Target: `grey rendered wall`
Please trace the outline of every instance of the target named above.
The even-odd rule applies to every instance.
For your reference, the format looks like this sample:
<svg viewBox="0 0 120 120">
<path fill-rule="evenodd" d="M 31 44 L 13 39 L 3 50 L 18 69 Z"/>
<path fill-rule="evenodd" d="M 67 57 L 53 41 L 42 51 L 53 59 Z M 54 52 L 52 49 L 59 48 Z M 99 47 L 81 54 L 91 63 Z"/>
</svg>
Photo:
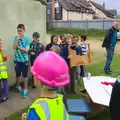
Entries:
<svg viewBox="0 0 120 120">
<path fill-rule="evenodd" d="M 31 38 L 33 32 L 36 31 L 40 32 L 41 36 L 41 40 L 45 45 L 46 41 L 45 42 L 46 38 L 46 10 L 45 6 L 42 5 L 39 1 L 29 0 L 0 0 L 0 38 L 3 39 L 5 53 L 7 54 L 8 58 L 9 59 L 7 63 L 9 76 L 9 83 L 10 85 L 14 83 L 15 81 L 15 74 L 14 69 L 13 58 L 14 52 L 12 48 L 13 42 L 13 37 L 17 34 L 16 27 L 19 23 L 21 23 L 25 24 L 26 28 L 26 34 Z"/>
</svg>

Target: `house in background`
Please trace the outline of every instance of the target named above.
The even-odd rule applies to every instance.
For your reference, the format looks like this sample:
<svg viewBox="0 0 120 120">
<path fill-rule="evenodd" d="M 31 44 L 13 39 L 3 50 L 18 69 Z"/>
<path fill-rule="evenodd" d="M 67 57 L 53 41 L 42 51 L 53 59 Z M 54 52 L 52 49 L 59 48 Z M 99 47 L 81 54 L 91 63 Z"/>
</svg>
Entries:
<svg viewBox="0 0 120 120">
<path fill-rule="evenodd" d="M 117 10 L 107 10 L 113 15 L 114 15 L 115 19 L 117 16 Z"/>
<path fill-rule="evenodd" d="M 102 4 L 104 5 L 101 5 L 97 3 L 94 1 L 90 0 L 89 3 L 91 4 L 92 8 L 95 12 L 94 17 L 94 19 L 107 19 L 114 18 L 114 15 L 109 12 L 109 11 L 105 9 L 105 3 Z"/>
<path fill-rule="evenodd" d="M 48 1 L 47 12 L 47 21 L 58 20 L 64 20 L 62 21 L 71 20 L 84 20 L 101 19 L 109 19 L 114 18 L 114 15 L 110 13 L 110 12 L 106 10 L 104 6 L 97 3 L 96 4 L 96 0 L 48 0 L 47 3 Z M 55 3 L 57 2 L 59 6 L 55 7 Z M 52 4 L 49 4 L 50 3 Z"/>
</svg>

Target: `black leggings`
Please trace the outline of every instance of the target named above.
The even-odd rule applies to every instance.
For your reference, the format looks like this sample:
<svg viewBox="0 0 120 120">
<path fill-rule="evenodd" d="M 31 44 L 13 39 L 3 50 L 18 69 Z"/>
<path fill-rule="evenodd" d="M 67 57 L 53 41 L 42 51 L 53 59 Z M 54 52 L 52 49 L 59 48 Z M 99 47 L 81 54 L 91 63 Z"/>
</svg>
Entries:
<svg viewBox="0 0 120 120">
<path fill-rule="evenodd" d="M 113 86 L 113 88 L 112 92 L 109 106 L 109 110 L 111 118 L 111 120 L 120 120 L 120 84 L 117 80 Z"/>
</svg>

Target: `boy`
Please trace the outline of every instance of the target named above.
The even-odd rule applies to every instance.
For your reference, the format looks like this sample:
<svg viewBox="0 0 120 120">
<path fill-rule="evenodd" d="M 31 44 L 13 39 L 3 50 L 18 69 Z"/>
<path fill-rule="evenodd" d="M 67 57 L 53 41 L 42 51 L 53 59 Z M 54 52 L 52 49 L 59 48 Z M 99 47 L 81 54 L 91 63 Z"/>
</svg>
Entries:
<svg viewBox="0 0 120 120">
<path fill-rule="evenodd" d="M 85 56 L 87 55 L 87 42 L 86 44 L 87 36 L 84 34 L 82 34 L 81 37 L 81 46 L 80 44 L 81 48 L 81 52 L 82 54 L 80 55 Z M 80 67 L 81 73 L 80 71 L 80 76 L 85 77 L 86 71 L 86 70 L 85 66 L 81 65 Z"/>
<path fill-rule="evenodd" d="M 30 44 L 30 48 L 29 52 L 30 58 L 31 66 L 33 66 L 34 61 L 38 55 L 44 51 L 45 51 L 45 47 L 39 42 L 40 34 L 38 32 L 34 32 L 33 35 L 33 40 Z M 35 88 L 34 83 L 33 76 L 32 79 L 32 86 L 33 84 L 32 88 Z"/>
<path fill-rule="evenodd" d="M 78 80 L 78 76 L 80 69 L 81 68 L 74 66 L 76 67 L 73 67 L 70 69 L 71 73 L 71 92 L 74 93 L 75 93 L 75 80 Z M 77 55 L 81 55 L 81 48 L 79 44 L 78 45 L 79 41 L 79 37 L 75 36 L 73 36 L 71 47 L 71 49 L 75 50 Z"/>
<path fill-rule="evenodd" d="M 13 48 L 15 50 L 14 61 L 15 66 L 16 78 L 16 91 L 20 93 L 21 93 L 24 98 L 28 96 L 28 53 L 30 45 L 30 40 L 27 36 L 23 35 L 25 34 L 25 26 L 23 24 L 19 24 L 17 27 L 17 29 L 18 35 L 14 37 L 14 41 Z M 24 89 L 23 91 L 20 85 L 20 79 L 21 75 L 23 76 L 24 80 Z"/>
<path fill-rule="evenodd" d="M 34 77 L 34 82 L 36 87 L 40 88 L 40 95 L 38 99 L 33 103 L 29 109 L 27 114 L 24 113 L 22 116 L 22 120 L 25 120 L 24 118 L 26 117 L 26 120 L 64 120 L 69 120 L 68 114 L 65 108 L 65 104 L 64 106 L 62 95 L 57 94 L 56 91 L 57 88 L 64 86 L 68 84 L 70 79 L 69 74 L 69 70 L 67 65 L 63 58 L 54 52 L 50 51 L 46 51 L 48 52 L 41 53 L 36 59 L 32 68 L 31 67 L 31 71 Z M 50 62 L 45 62 L 47 61 L 52 61 Z M 50 63 L 52 62 L 53 64 Z"/>
<path fill-rule="evenodd" d="M 63 56 L 63 58 L 66 62 L 68 65 L 69 67 L 69 58 L 68 60 L 69 52 L 69 46 L 67 42 L 66 43 L 66 38 L 64 36 L 60 36 L 60 41 L 61 39 L 60 47 L 61 51 L 60 54 L 62 58 Z"/>
<path fill-rule="evenodd" d="M 0 102 L 4 102 L 9 98 L 9 94 L 8 81 L 8 77 L 7 68 L 5 63 L 7 60 L 7 56 L 4 55 L 3 46 L 2 45 L 2 41 L 0 38 L 0 95 L 1 99 L 0 97 Z M 2 81 L 4 90 L 4 96 L 2 97 L 1 81 Z"/>
</svg>

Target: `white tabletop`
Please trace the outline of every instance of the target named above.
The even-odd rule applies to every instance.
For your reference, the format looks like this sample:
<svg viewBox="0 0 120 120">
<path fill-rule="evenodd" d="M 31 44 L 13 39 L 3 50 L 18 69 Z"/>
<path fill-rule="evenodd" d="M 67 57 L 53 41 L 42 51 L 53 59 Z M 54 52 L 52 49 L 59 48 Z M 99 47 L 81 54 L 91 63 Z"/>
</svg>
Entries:
<svg viewBox="0 0 120 120">
<path fill-rule="evenodd" d="M 98 76 L 94 77 L 88 77 L 90 78 L 85 77 L 83 78 L 84 84 L 85 87 L 87 91 L 93 102 L 99 104 L 107 106 L 109 106 L 109 103 L 112 90 L 112 86 L 111 85 L 107 86 L 100 83 L 103 82 L 115 82 L 116 80 L 116 78 L 107 77 L 103 76 Z"/>
</svg>

